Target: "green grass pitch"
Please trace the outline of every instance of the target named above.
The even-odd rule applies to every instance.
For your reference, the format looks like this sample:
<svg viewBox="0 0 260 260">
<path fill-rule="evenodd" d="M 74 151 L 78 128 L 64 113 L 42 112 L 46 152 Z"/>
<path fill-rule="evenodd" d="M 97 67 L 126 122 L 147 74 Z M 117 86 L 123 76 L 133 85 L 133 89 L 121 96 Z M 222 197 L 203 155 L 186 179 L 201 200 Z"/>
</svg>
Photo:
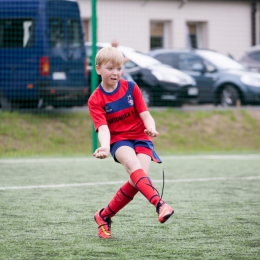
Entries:
<svg viewBox="0 0 260 260">
<path fill-rule="evenodd" d="M 126 181 L 128 177 L 122 166 L 112 161 L 112 159 L 100 160 L 93 158 L 54 158 L 32 159 L 0 159 L 0 259 L 23 259 L 27 260 L 46 259 L 107 259 L 111 260 L 124 259 L 154 259 L 207 260 L 212 259 L 243 260 L 260 259 L 260 155 L 185 156 L 162 156 L 163 164 L 151 164 L 150 176 L 159 192 L 162 187 L 162 170 L 165 170 L 165 185 L 163 199 L 174 207 L 175 213 L 165 224 L 159 224 L 154 207 L 140 194 L 113 218 L 112 229 L 113 239 L 103 240 L 97 236 L 97 226 L 93 219 L 94 212 L 106 205 L 120 186 Z"/>
</svg>

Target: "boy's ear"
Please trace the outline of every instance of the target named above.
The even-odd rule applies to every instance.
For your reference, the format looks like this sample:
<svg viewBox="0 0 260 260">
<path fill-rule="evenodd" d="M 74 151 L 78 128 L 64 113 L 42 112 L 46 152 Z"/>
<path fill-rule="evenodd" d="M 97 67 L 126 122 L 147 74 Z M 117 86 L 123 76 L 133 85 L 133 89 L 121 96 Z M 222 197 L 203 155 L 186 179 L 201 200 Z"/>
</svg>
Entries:
<svg viewBox="0 0 260 260">
<path fill-rule="evenodd" d="M 97 64 L 96 67 L 96 71 L 99 76 L 101 74 L 100 69 L 100 68 Z"/>
</svg>

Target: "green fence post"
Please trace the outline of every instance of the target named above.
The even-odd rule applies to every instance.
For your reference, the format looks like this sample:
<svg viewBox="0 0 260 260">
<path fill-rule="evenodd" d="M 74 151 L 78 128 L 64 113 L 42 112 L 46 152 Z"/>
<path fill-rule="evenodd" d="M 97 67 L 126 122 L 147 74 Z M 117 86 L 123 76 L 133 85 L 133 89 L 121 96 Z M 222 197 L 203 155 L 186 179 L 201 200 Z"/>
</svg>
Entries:
<svg viewBox="0 0 260 260">
<path fill-rule="evenodd" d="M 93 0 L 91 1 L 92 5 L 92 57 L 91 64 L 92 62 L 91 81 L 91 93 L 94 91 L 97 86 L 98 82 L 98 78 L 97 74 L 95 70 L 95 58 L 97 50 L 96 44 L 97 40 L 97 28 L 96 9 L 96 0 Z M 95 131 L 93 123 L 92 125 L 92 152 L 94 153 L 98 146 L 98 141 L 97 134 Z"/>
</svg>

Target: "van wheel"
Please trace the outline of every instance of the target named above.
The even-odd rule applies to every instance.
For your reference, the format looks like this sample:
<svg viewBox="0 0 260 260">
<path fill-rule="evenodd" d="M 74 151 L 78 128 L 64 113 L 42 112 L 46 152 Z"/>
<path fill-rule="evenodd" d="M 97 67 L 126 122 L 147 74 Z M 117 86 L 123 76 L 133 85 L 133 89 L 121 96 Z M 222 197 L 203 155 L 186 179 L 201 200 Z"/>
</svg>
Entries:
<svg viewBox="0 0 260 260">
<path fill-rule="evenodd" d="M 240 100 L 240 96 L 238 91 L 234 86 L 230 85 L 225 85 L 227 86 L 224 86 L 221 92 L 220 97 L 220 101 L 221 105 L 225 107 L 232 106 L 236 106 L 237 102 Z"/>
<path fill-rule="evenodd" d="M 1 90 L 0 93 L 0 104 L 3 112 L 4 111 L 12 111 L 13 107 L 14 108 L 12 103 L 6 98 L 2 92 Z"/>
<path fill-rule="evenodd" d="M 140 87 L 141 92 L 144 100 L 147 106 L 148 107 L 152 105 L 153 103 L 153 98 L 151 92 L 146 88 Z"/>
</svg>

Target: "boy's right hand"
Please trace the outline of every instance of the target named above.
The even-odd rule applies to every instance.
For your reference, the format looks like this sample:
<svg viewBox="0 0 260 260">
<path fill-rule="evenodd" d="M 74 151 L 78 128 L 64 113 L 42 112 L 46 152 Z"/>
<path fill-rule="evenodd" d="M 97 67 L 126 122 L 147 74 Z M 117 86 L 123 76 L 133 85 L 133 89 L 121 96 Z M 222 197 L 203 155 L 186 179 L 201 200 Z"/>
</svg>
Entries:
<svg viewBox="0 0 260 260">
<path fill-rule="evenodd" d="M 93 156 L 97 157 L 95 158 L 103 159 L 107 158 L 109 154 L 110 150 L 110 148 L 108 147 L 99 147 L 93 154 Z"/>
</svg>

